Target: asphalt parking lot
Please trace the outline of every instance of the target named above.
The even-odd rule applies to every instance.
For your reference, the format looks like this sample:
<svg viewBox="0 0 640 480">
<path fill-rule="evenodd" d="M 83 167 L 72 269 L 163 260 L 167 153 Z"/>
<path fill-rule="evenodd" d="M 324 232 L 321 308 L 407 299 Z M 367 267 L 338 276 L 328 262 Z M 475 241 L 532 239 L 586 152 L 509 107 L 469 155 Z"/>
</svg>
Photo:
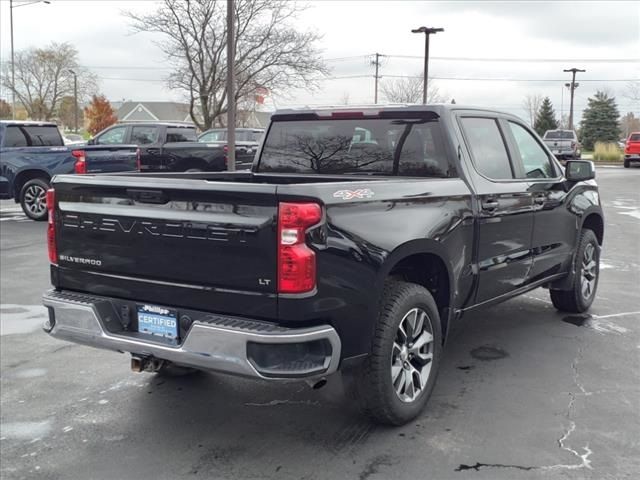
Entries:
<svg viewBox="0 0 640 480">
<path fill-rule="evenodd" d="M 170 378 L 131 373 L 127 356 L 52 340 L 39 328 L 46 314 L 39 297 L 49 284 L 44 224 L 27 220 L 13 203 L 4 201 L 0 204 L 1 280 L 0 476 L 4 479 L 169 479 L 173 478 L 296 479 L 513 479 L 543 478 L 636 479 L 640 474 L 640 170 L 614 167 L 597 169 L 606 218 L 599 293 L 590 315 L 572 316 L 556 312 L 542 288 L 501 305 L 466 317 L 450 341 L 435 392 L 423 416 L 402 428 L 378 428 L 359 416 L 337 377 L 330 380 L 328 387 L 314 392 L 305 385 L 256 383 L 208 373 Z"/>
</svg>

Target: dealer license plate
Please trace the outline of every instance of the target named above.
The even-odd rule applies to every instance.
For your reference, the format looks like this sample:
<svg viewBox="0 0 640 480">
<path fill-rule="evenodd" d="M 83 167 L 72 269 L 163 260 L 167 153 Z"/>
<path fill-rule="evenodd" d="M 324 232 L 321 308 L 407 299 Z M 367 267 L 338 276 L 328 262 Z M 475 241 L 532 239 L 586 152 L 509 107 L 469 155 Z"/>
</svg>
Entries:
<svg viewBox="0 0 640 480">
<path fill-rule="evenodd" d="M 176 340 L 178 336 L 178 331 L 177 312 L 168 308 L 151 305 L 138 305 L 138 332 L 172 340 Z"/>
</svg>

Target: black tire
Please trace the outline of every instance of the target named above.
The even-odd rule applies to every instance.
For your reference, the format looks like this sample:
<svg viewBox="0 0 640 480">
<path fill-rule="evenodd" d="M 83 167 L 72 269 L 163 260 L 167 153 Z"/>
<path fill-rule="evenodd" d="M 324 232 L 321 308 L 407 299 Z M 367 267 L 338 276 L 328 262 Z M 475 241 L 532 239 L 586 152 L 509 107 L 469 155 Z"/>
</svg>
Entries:
<svg viewBox="0 0 640 480">
<path fill-rule="evenodd" d="M 420 285 L 398 281 L 389 281 L 385 287 L 377 320 L 370 354 L 354 374 L 355 393 L 364 413 L 377 423 L 392 425 L 403 425 L 419 415 L 427 402 L 435 384 L 442 353 L 442 337 L 440 319 L 437 307 L 430 292 Z M 424 329 L 420 329 L 411 341 L 408 334 L 404 340 L 412 342 L 419 338 L 422 333 L 430 331 L 432 338 L 431 343 L 424 346 L 421 355 L 431 355 L 431 362 L 413 355 L 407 346 L 413 347 L 413 343 L 405 344 L 400 351 L 396 346 L 401 340 L 400 324 L 406 322 L 413 311 L 424 313 L 423 320 Z M 417 368 L 411 369 L 416 363 L 424 368 L 430 365 L 428 371 L 424 371 L 424 381 Z M 411 385 L 415 385 L 416 381 L 422 383 L 422 388 L 408 388 L 408 378 L 412 378 Z M 416 398 L 401 400 L 402 395 L 409 396 L 409 392 L 413 392 Z M 392 363 L 397 372 L 395 385 L 393 379 Z M 404 387 L 400 387 L 402 392 L 397 391 L 397 387 L 401 382 Z"/>
<path fill-rule="evenodd" d="M 630 161 L 628 159 L 624 159 L 624 164 L 623 162 L 624 168 L 629 168 L 630 166 Z"/>
<path fill-rule="evenodd" d="M 563 312 L 578 313 L 582 313 L 589 309 L 595 298 L 599 279 L 599 270 L 600 248 L 595 233 L 589 229 L 583 229 L 581 233 L 574 261 L 574 268 L 575 274 L 572 280 L 572 287 L 568 290 L 550 290 L 550 297 L 555 308 Z M 587 267 L 584 262 L 588 256 L 588 249 L 592 249 L 593 260 L 596 264 L 592 267 Z M 585 288 L 584 281 L 589 280 L 590 276 L 594 279 L 589 288 Z M 587 289 L 589 294 L 584 294 Z"/>
<path fill-rule="evenodd" d="M 26 216 L 37 221 L 43 221 L 47 219 L 48 213 L 46 207 L 46 192 L 50 187 L 48 181 L 43 178 L 35 178 L 26 182 L 20 191 L 19 198 L 22 209 Z"/>
</svg>

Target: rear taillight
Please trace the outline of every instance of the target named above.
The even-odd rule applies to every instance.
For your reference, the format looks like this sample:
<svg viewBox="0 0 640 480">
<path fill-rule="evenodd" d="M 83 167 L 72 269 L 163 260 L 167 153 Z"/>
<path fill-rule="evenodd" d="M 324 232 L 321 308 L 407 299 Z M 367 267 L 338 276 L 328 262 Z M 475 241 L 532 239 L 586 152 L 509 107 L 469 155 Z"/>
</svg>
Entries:
<svg viewBox="0 0 640 480">
<path fill-rule="evenodd" d="M 75 173 L 79 174 L 83 174 L 87 173 L 86 160 L 85 152 L 82 150 L 74 150 L 71 155 L 77 159 L 74 166 Z"/>
<path fill-rule="evenodd" d="M 322 211 L 320 205 L 313 203 L 291 203 L 281 202 L 279 206 L 278 219 L 278 293 L 302 293 L 314 290 L 316 286 L 316 257 L 314 251 L 307 246 L 305 242 L 306 230 L 322 220 Z"/>
<path fill-rule="evenodd" d="M 136 169 L 139 171 L 141 171 L 141 152 L 140 148 L 137 148 L 136 153 Z"/>
<path fill-rule="evenodd" d="M 49 259 L 51 263 L 57 264 L 58 260 L 55 230 L 55 192 L 53 188 L 46 191 L 46 204 L 48 213 L 48 217 L 47 238 Z"/>
<path fill-rule="evenodd" d="M 576 142 L 571 142 L 571 149 L 575 149 L 576 147 Z"/>
</svg>

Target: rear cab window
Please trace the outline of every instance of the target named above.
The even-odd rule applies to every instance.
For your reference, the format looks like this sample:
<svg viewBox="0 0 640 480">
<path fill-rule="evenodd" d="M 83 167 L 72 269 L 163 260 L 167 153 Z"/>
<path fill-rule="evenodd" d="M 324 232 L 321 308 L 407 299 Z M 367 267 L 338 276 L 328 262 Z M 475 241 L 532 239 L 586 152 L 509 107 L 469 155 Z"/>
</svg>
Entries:
<svg viewBox="0 0 640 480">
<path fill-rule="evenodd" d="M 640 142 L 640 133 L 635 133 L 631 134 L 628 140 L 630 142 Z"/>
<path fill-rule="evenodd" d="M 5 131 L 3 142 L 3 146 L 11 148 L 20 147 L 24 147 L 28 146 L 28 140 L 23 129 L 17 126 L 8 126 Z"/>
<path fill-rule="evenodd" d="M 61 135 L 56 125 L 11 125 L 6 127 L 5 137 L 3 142 L 5 147 L 50 146 L 63 146 L 64 144 Z"/>
<path fill-rule="evenodd" d="M 545 132 L 544 137 L 542 137 L 546 140 L 575 140 L 575 132 L 571 131 L 566 131 L 554 130 Z"/>
<path fill-rule="evenodd" d="M 415 177 L 457 177 L 455 166 L 448 160 L 441 123 L 432 111 L 420 118 L 406 118 L 414 116 L 398 114 L 398 118 L 347 118 L 289 119 L 285 116 L 281 119 L 274 119 L 264 141 L 262 152 L 258 162 L 257 171 L 274 173 L 393 175 Z"/>
</svg>

